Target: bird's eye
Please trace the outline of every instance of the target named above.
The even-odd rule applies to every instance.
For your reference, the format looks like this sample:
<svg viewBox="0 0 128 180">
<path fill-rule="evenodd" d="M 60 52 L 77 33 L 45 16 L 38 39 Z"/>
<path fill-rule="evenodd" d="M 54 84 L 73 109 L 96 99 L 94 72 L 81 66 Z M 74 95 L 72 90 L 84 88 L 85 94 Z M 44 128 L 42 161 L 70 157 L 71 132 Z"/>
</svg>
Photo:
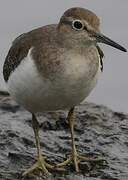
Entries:
<svg viewBox="0 0 128 180">
<path fill-rule="evenodd" d="M 83 23 L 79 20 L 74 20 L 72 23 L 72 25 L 73 29 L 78 30 L 82 30 L 84 28 Z"/>
</svg>

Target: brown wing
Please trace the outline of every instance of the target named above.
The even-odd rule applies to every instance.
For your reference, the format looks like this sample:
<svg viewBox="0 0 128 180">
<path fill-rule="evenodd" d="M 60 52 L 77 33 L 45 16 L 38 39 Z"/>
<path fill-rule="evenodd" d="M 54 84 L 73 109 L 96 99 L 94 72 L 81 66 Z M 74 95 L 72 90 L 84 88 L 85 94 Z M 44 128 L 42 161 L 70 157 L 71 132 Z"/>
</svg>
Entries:
<svg viewBox="0 0 128 180">
<path fill-rule="evenodd" d="M 24 59 L 26 57 L 29 50 L 31 46 L 31 44 L 29 43 L 24 42 L 24 38 L 25 34 L 21 35 L 17 38 L 16 38 L 11 47 L 5 60 L 5 62 L 3 68 L 3 72 L 4 80 L 7 82 L 11 73 L 12 72 L 13 72 L 18 65 L 19 65 L 23 58 Z"/>
<path fill-rule="evenodd" d="M 50 40 L 49 39 L 49 34 L 51 34 L 51 38 L 52 37 L 54 33 L 53 30 L 55 31 L 56 27 L 56 25 L 49 25 L 31 31 L 27 33 L 21 35 L 15 39 L 13 43 L 11 48 L 10 49 L 6 58 L 5 61 L 3 68 L 3 75 L 6 82 L 8 81 L 10 75 L 20 63 L 27 55 L 30 48 L 32 47 L 43 46 L 43 44 L 47 44 L 48 41 L 52 41 Z"/>
<path fill-rule="evenodd" d="M 100 47 L 98 45 L 96 46 L 100 56 L 100 60 L 101 70 L 103 73 L 103 60 L 104 54 Z"/>
</svg>

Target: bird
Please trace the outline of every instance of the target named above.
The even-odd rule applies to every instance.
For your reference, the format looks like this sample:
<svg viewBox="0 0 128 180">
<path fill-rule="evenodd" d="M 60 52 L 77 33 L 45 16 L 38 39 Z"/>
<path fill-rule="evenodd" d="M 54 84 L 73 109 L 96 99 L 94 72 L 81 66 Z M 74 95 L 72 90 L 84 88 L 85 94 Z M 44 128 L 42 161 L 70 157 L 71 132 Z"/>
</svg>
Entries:
<svg viewBox="0 0 128 180">
<path fill-rule="evenodd" d="M 34 165 L 26 170 L 22 175 L 25 176 L 30 174 L 39 169 L 45 174 L 50 174 L 50 170 L 56 168 L 60 168 L 72 163 L 76 172 L 80 172 L 79 161 L 82 160 L 86 160 L 89 158 L 78 154 L 75 144 L 74 132 L 75 114 L 75 106 L 78 106 L 90 93 L 96 85 L 99 77 L 103 69 L 103 62 L 104 52 L 100 49 L 99 43 L 103 43 L 118 49 L 124 52 L 128 52 L 125 48 L 104 35 L 100 31 L 100 19 L 95 13 L 82 7 L 73 7 L 66 10 L 61 17 L 58 24 L 52 24 L 46 25 L 22 34 L 13 41 L 4 63 L 3 68 L 3 76 L 10 94 L 14 100 L 32 114 L 32 125 L 34 132 L 37 151 L 37 160 Z M 71 136 L 71 155 L 67 160 L 59 164 L 53 165 L 47 162 L 41 150 L 39 134 L 39 124 L 37 118 L 37 113 L 42 112 L 57 111 L 59 110 L 63 110 L 68 111 L 67 121 L 68 119 Z"/>
</svg>

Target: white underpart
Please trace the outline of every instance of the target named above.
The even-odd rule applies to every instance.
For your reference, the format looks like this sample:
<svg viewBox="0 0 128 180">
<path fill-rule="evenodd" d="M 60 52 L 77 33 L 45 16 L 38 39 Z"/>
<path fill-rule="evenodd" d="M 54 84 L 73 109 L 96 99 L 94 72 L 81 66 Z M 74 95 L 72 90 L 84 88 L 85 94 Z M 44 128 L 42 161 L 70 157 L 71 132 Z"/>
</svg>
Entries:
<svg viewBox="0 0 128 180">
<path fill-rule="evenodd" d="M 98 71 L 96 75 L 93 80 L 88 80 L 87 72 L 87 66 L 84 59 L 78 56 L 79 57 L 75 56 L 73 58 L 69 56 L 68 55 L 67 62 L 65 60 L 65 73 L 60 75 L 60 76 L 53 81 L 46 79 L 39 74 L 37 69 L 31 56 L 31 52 L 32 48 L 31 47 L 27 56 L 20 64 L 10 76 L 7 85 L 8 85 L 8 89 L 13 98 L 21 105 L 31 112 L 53 111 L 55 110 L 64 109 L 68 109 L 78 104 L 86 98 L 90 92 L 94 87 L 97 81 L 98 74 L 99 72 Z"/>
</svg>

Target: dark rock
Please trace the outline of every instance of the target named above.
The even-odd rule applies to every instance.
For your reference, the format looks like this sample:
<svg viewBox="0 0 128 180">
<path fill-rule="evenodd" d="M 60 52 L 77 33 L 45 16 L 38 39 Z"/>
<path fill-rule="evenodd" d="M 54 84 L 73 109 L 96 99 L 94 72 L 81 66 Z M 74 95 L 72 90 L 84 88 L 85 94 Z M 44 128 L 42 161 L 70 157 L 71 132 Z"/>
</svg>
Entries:
<svg viewBox="0 0 128 180">
<path fill-rule="evenodd" d="M 91 103 L 87 103 L 76 107 L 76 124 L 75 128 L 76 138 L 76 143 L 79 153 L 91 157 L 95 158 L 97 157 L 105 159 L 105 161 L 98 162 L 81 162 L 80 165 L 81 172 L 79 174 L 74 172 L 74 167 L 71 165 L 67 166 L 67 170 L 63 172 L 57 171 L 52 172 L 52 177 L 45 178 L 41 173 L 32 175 L 33 176 L 24 178 L 24 180 L 41 180 L 45 179 L 52 180 L 118 180 L 128 180 L 128 115 L 122 113 L 114 112 L 106 107 L 96 105 Z M 31 122 L 31 114 L 30 114 L 14 102 L 8 94 L 9 93 L 1 92 L 0 95 L 0 180 L 17 180 L 21 179 L 21 175 L 24 170 L 29 167 L 35 162 L 36 158 L 36 149 L 34 143 L 35 142 Z M 59 111 L 61 112 L 39 114 L 38 119 L 40 124 L 40 128 L 41 146 L 44 153 L 47 157 L 47 161 L 54 163 L 62 162 L 66 157 L 66 155 L 70 154 L 71 149 L 70 142 L 71 142 L 69 128 L 66 119 L 67 112 Z"/>
</svg>

